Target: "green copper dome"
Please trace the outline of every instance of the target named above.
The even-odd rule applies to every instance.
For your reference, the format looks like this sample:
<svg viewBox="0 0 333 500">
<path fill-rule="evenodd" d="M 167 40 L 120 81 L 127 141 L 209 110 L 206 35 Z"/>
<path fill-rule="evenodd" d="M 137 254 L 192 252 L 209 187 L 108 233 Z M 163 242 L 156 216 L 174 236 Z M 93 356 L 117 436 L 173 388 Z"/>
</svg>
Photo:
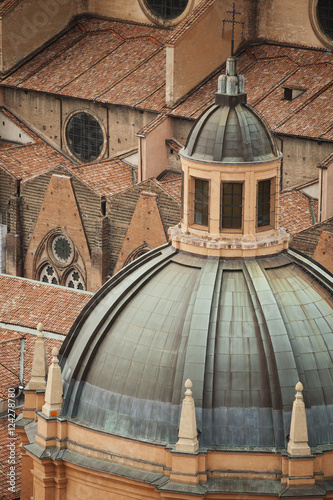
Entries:
<svg viewBox="0 0 333 500">
<path fill-rule="evenodd" d="M 63 416 L 104 431 L 134 439 L 165 444 L 176 442 L 185 379 L 192 379 L 200 447 L 220 447 L 285 448 L 290 422 L 290 414 L 298 379 L 303 383 L 309 433 L 309 443 L 311 447 L 333 443 L 332 417 L 333 413 L 333 306 L 330 292 L 333 288 L 333 279 L 308 260 L 291 252 L 286 252 L 271 258 L 240 260 L 208 259 L 177 252 L 169 244 L 146 254 L 119 272 L 97 292 L 77 319 L 65 341 L 60 352 L 64 386 Z"/>
<path fill-rule="evenodd" d="M 207 108 L 198 119 L 190 132 L 185 149 L 181 151 L 182 156 L 191 158 L 198 161 L 208 162 L 229 163 L 258 162 L 272 160 L 278 156 L 277 148 L 267 127 L 263 120 L 253 108 L 246 104 L 247 100 L 247 95 L 244 90 L 245 82 L 244 77 L 238 74 L 237 67 L 237 58 L 232 56 L 226 60 L 226 74 L 219 77 L 218 82 L 218 91 L 215 95 L 215 103 Z"/>
</svg>

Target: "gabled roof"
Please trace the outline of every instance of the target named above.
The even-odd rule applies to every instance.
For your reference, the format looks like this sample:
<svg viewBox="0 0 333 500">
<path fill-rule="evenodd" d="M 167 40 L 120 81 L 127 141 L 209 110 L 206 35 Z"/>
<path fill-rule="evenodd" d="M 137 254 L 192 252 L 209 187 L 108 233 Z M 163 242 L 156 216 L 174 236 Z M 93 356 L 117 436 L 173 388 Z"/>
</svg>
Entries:
<svg viewBox="0 0 333 500">
<path fill-rule="evenodd" d="M 312 212 L 316 220 L 318 216 L 318 200 L 314 200 L 305 194 L 304 194 L 301 189 L 306 186 L 303 186 L 292 189 L 284 190 L 280 193 L 280 206 L 279 223 L 291 236 L 314 225 L 315 221 L 312 216 Z"/>
<path fill-rule="evenodd" d="M 248 103 L 252 105 L 265 117 L 271 130 L 277 133 L 324 140 L 333 140 L 333 82 L 332 78 L 333 66 L 333 54 L 324 50 L 307 47 L 299 47 L 266 43 L 247 47 L 238 56 L 239 72 L 245 76 L 245 89 L 248 94 Z M 208 105 L 214 102 L 214 94 L 217 88 L 217 77 L 224 69 L 220 68 L 201 85 L 187 95 L 175 108 L 171 113 L 176 116 L 196 119 Z M 284 99 L 284 87 L 301 87 L 305 91 L 291 101 Z"/>
<path fill-rule="evenodd" d="M 93 294 L 89 292 L 78 291 L 74 291 L 68 288 L 47 284 L 36 281 L 0 274 L 0 328 L 11 329 L 10 326 L 15 327 L 20 327 L 19 331 L 23 332 L 27 329 L 36 329 L 37 323 L 42 322 L 46 331 L 66 335 L 72 324 L 84 305 L 86 304 Z"/>
<path fill-rule="evenodd" d="M 165 57 L 163 51 L 164 41 L 170 34 L 170 29 L 114 20 L 92 19 L 87 20 L 83 19 L 70 30 L 2 81 L 5 85 L 91 100 L 134 106 L 139 106 L 157 111 L 164 103 L 164 91 L 160 95 L 159 90 L 165 86 Z"/>
<path fill-rule="evenodd" d="M 26 180 L 60 164 L 68 167 L 72 166 L 71 162 L 64 156 L 56 150 L 39 140 L 38 142 L 19 146 L 11 146 L 7 148 L 0 149 L 0 165 L 17 179 Z"/>
<path fill-rule="evenodd" d="M 92 163 L 79 165 L 75 167 L 71 167 L 76 176 L 84 182 L 99 195 L 105 197 L 111 196 L 118 193 L 124 189 L 131 187 L 134 183 L 133 168 L 124 162 L 118 155 L 117 157 Z"/>
</svg>

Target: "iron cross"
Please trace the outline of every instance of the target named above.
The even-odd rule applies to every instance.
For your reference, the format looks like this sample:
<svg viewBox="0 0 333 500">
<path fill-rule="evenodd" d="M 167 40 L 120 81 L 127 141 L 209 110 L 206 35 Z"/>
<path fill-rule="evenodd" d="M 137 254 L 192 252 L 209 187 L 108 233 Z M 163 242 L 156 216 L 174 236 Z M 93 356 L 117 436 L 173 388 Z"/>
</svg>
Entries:
<svg viewBox="0 0 333 500">
<path fill-rule="evenodd" d="M 244 22 L 242 21 L 237 21 L 235 18 L 236 14 L 241 16 L 241 12 L 237 12 L 235 9 L 235 2 L 233 2 L 233 11 L 227 10 L 227 14 L 228 13 L 232 14 L 232 20 L 225 19 L 223 20 L 222 37 L 224 37 L 224 29 L 225 23 L 232 23 L 232 30 L 231 49 L 231 56 L 235 55 L 234 54 L 234 32 L 235 24 L 241 24 L 242 26 L 242 40 L 243 38 L 244 26 Z"/>
</svg>

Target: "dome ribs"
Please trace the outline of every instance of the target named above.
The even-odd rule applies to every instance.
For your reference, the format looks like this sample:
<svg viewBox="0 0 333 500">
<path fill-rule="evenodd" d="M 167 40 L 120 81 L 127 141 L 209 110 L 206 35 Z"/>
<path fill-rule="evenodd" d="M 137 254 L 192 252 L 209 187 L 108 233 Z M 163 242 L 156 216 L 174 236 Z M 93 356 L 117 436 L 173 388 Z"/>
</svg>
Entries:
<svg viewBox="0 0 333 500">
<path fill-rule="evenodd" d="M 150 258 L 146 259 L 146 254 L 132 263 L 106 283 L 89 303 L 90 307 L 83 311 L 82 317 L 77 326 L 80 332 L 80 341 L 76 342 L 77 335 L 74 323 L 74 330 L 68 334 L 73 337 L 64 357 L 67 365 L 74 367 L 73 371 L 68 370 L 63 374 L 64 388 L 64 395 L 63 414 L 76 415 L 84 383 L 94 357 L 102 341 L 120 312 L 131 299 L 153 275 L 168 263 L 175 250 L 170 246 L 166 254 L 161 253 L 159 249 L 150 256 L 158 260 L 152 263 Z M 131 287 L 121 281 L 130 273 L 131 275 Z M 91 314 L 100 319 L 98 323 L 91 324 Z M 72 378 L 68 387 L 67 377 Z"/>
<path fill-rule="evenodd" d="M 213 298 L 219 263 L 219 260 L 207 260 L 204 264 L 201 273 L 200 280 L 196 294 L 193 313 L 189 332 L 187 346 L 183 377 L 184 377 L 182 387 L 188 377 L 193 381 L 193 395 L 196 407 L 197 421 L 198 428 L 202 430 L 202 414 L 204 387 L 206 367 L 206 359 L 208 343 L 208 336 Z"/>
<path fill-rule="evenodd" d="M 289 353 L 293 351 L 287 331 L 277 303 L 266 277 L 258 262 L 254 260 L 245 261 L 245 265 L 254 288 L 268 332 L 274 354 L 281 391 L 282 405 L 284 409 L 290 410 L 291 404 L 294 394 L 294 388 L 299 379 L 297 367 L 294 358 L 289 356 L 286 358 Z"/>
</svg>

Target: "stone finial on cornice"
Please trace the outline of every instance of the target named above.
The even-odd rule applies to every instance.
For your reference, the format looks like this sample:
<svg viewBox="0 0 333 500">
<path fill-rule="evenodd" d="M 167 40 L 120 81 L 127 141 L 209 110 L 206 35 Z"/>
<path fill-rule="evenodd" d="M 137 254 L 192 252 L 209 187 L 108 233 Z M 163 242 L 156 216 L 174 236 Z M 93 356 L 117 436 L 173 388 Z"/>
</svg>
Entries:
<svg viewBox="0 0 333 500">
<path fill-rule="evenodd" d="M 58 359 L 59 350 L 55 346 L 52 350 L 52 360 L 51 364 L 49 368 L 48 377 L 45 395 L 45 403 L 42 408 L 42 412 L 45 416 L 50 417 L 54 417 L 59 415 L 61 410 L 63 399 L 62 397 L 63 393 L 61 370 Z"/>
<path fill-rule="evenodd" d="M 311 455 L 311 450 L 308 444 L 308 434 L 307 427 L 305 406 L 302 394 L 303 386 L 301 382 L 298 382 L 295 387 L 297 392 L 293 404 L 291 421 L 290 432 L 290 438 L 288 444 L 287 450 L 290 455 L 295 456 L 302 456 Z"/>
<path fill-rule="evenodd" d="M 188 378 L 185 383 L 186 390 L 185 393 L 185 397 L 183 401 L 182 406 L 179 430 L 178 437 L 178 441 L 176 444 L 176 451 L 185 452 L 195 452 L 199 447 L 197 436 L 197 430 L 194 400 L 192 396 L 192 381 Z"/>
<path fill-rule="evenodd" d="M 47 367 L 46 350 L 44 336 L 43 331 L 44 327 L 42 323 L 38 323 L 37 328 L 37 337 L 35 343 L 33 359 L 31 377 L 30 381 L 27 385 L 26 389 L 33 390 L 45 390 L 46 384 Z"/>
</svg>

